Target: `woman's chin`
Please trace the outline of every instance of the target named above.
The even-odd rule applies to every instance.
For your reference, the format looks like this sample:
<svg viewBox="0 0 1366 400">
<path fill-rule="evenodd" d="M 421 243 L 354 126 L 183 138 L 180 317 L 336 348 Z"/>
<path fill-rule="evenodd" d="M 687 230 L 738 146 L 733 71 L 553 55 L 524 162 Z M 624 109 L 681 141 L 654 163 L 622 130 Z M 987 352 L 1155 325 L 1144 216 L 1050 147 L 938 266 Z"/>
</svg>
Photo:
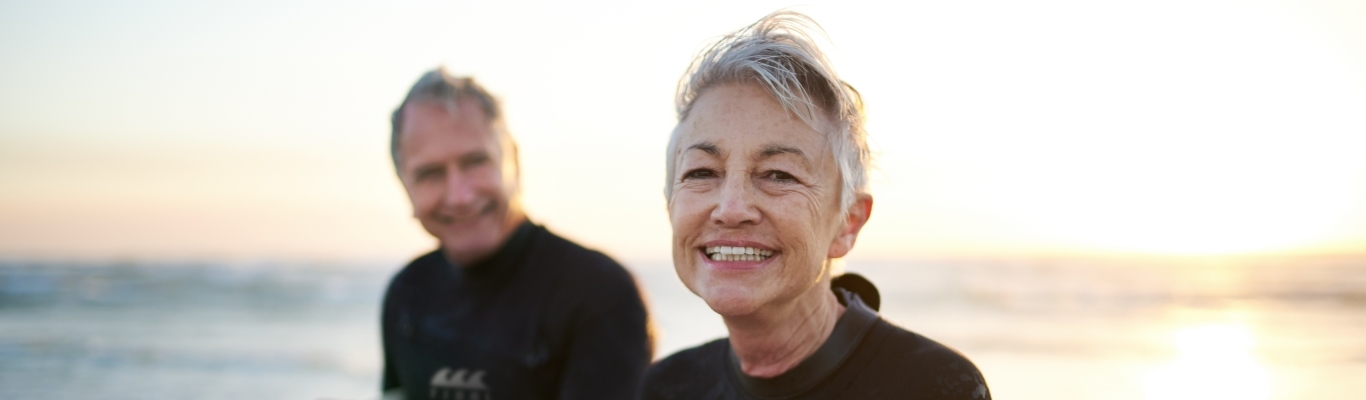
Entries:
<svg viewBox="0 0 1366 400">
<path fill-rule="evenodd" d="M 724 317 L 739 317 L 754 313 L 763 303 L 755 291 L 744 287 L 713 287 L 706 291 L 702 298 L 714 312 Z"/>
</svg>

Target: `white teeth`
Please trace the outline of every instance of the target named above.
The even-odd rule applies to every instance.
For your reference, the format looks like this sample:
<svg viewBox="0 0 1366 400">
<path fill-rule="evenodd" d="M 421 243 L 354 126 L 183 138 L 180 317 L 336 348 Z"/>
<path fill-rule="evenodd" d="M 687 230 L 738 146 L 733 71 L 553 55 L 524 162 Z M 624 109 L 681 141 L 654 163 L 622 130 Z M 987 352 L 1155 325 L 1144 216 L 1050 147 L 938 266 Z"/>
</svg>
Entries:
<svg viewBox="0 0 1366 400">
<path fill-rule="evenodd" d="M 768 258 L 772 255 L 772 251 L 768 250 L 750 247 L 726 246 L 714 246 L 705 248 L 706 255 L 711 259 L 719 261 L 761 261 Z"/>
</svg>

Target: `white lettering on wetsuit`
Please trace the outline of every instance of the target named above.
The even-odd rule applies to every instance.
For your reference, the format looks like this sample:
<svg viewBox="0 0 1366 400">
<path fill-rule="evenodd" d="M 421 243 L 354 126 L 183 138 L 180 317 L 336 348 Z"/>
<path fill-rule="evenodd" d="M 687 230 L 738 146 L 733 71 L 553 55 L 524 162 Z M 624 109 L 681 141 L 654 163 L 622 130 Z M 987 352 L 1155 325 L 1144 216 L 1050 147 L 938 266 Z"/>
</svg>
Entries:
<svg viewBox="0 0 1366 400">
<path fill-rule="evenodd" d="M 442 368 L 434 374 L 430 383 L 429 398 L 443 400 L 492 400 L 489 389 L 483 382 L 485 371 L 477 370 L 472 373 L 463 368 L 453 371 L 449 368 Z"/>
</svg>

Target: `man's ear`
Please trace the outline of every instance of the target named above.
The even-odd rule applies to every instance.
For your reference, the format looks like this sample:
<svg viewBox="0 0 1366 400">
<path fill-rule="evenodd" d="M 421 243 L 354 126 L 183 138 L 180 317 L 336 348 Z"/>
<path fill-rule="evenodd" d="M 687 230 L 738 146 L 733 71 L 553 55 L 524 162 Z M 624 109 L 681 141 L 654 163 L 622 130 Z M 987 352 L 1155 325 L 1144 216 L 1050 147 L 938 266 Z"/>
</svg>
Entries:
<svg viewBox="0 0 1366 400">
<path fill-rule="evenodd" d="M 842 258 L 853 248 L 857 237 L 862 228 L 870 218 L 873 202 L 871 195 L 865 193 L 857 195 L 855 201 L 849 207 L 844 216 L 843 226 L 829 247 L 827 258 Z"/>
<path fill-rule="evenodd" d="M 399 182 L 403 190 L 411 210 L 411 217 L 416 218 L 420 218 L 418 209 L 412 188 L 412 185 L 405 172 L 402 165 L 396 166 L 396 168 Z"/>
</svg>

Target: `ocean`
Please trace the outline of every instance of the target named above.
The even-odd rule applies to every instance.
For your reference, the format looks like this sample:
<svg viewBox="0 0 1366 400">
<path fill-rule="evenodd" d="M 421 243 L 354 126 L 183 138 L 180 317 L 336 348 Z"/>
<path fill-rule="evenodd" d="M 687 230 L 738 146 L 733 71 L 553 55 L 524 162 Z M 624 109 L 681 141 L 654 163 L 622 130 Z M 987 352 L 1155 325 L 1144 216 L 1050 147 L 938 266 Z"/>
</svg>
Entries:
<svg viewBox="0 0 1366 400">
<path fill-rule="evenodd" d="M 884 318 L 962 351 L 981 368 L 996 399 L 1366 399 L 1366 257 L 1165 258 L 1051 258 L 848 260 L 846 271 L 863 274 L 880 287 Z M 243 263 L 76 263 L 0 261 L 0 399 L 377 399 L 381 361 L 377 320 L 383 288 L 399 265 L 346 265 Z M 721 320 L 679 283 L 668 263 L 627 263 L 647 293 L 659 332 L 658 357 L 725 335 Z"/>
</svg>

